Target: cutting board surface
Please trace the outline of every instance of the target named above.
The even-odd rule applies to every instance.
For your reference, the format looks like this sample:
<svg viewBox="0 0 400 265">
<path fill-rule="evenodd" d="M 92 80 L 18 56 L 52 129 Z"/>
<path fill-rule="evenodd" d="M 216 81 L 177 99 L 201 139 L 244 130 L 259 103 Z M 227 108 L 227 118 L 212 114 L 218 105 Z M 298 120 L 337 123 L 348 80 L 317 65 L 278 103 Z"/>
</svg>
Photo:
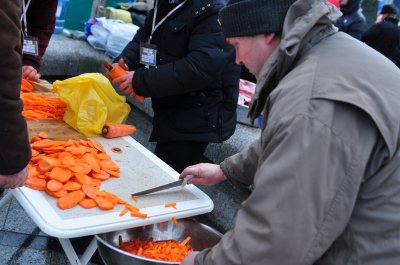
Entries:
<svg viewBox="0 0 400 265">
<path fill-rule="evenodd" d="M 87 139 L 84 135 L 74 129 L 62 120 L 31 120 L 27 122 L 28 126 L 29 136 L 30 137 L 37 135 L 40 131 L 46 132 L 49 136 L 50 139 L 55 140 L 82 139 Z"/>
</svg>

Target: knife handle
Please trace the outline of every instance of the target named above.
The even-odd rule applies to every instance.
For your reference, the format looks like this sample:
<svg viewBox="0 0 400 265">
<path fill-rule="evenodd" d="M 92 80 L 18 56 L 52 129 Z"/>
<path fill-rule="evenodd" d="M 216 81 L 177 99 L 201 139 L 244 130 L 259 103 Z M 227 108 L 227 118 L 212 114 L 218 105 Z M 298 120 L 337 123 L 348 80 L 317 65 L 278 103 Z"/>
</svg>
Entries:
<svg viewBox="0 0 400 265">
<path fill-rule="evenodd" d="M 187 182 L 191 179 L 195 177 L 192 175 L 187 175 L 183 180 L 182 184 L 181 185 L 182 187 L 188 184 Z"/>
</svg>

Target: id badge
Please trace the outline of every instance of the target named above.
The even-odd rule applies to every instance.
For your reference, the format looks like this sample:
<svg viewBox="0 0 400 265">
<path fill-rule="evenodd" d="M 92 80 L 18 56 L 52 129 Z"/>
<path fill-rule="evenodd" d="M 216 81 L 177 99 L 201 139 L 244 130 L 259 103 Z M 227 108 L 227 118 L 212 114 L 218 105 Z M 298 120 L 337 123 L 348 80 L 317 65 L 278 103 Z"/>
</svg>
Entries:
<svg viewBox="0 0 400 265">
<path fill-rule="evenodd" d="M 140 45 L 140 63 L 145 65 L 147 66 L 151 66 L 156 67 L 156 62 L 157 46 L 152 44 L 148 44 L 143 42 Z"/>
<path fill-rule="evenodd" d="M 38 56 L 39 51 L 39 47 L 38 38 L 29 36 L 25 36 L 27 37 L 24 37 L 23 46 L 23 54 L 27 54 L 35 56 Z"/>
</svg>

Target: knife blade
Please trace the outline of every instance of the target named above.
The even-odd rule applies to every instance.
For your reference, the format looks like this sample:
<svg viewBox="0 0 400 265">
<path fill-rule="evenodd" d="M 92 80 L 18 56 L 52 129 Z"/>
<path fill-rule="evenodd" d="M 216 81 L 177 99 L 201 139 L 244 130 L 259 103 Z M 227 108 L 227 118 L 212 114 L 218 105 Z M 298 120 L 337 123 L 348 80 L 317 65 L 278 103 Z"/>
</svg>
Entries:
<svg viewBox="0 0 400 265">
<path fill-rule="evenodd" d="M 160 191 L 171 188 L 180 186 L 182 187 L 186 185 L 188 181 L 194 177 L 195 176 L 189 175 L 183 179 L 167 184 L 163 185 L 153 188 L 139 192 L 131 194 L 133 196 L 139 196 L 148 194 Z"/>
</svg>

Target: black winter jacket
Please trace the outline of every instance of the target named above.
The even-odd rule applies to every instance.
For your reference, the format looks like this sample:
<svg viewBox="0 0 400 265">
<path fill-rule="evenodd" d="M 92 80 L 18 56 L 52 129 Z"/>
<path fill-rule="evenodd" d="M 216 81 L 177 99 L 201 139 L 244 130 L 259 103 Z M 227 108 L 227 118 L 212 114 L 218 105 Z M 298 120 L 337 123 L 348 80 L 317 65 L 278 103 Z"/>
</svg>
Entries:
<svg viewBox="0 0 400 265">
<path fill-rule="evenodd" d="M 136 93 L 143 96 L 152 98 L 152 106 L 154 111 L 153 128 L 150 141 L 162 142 L 171 141 L 193 141 L 220 142 L 229 138 L 234 132 L 236 125 L 236 112 L 240 67 L 235 64 L 235 50 L 224 39 L 217 21 L 218 12 L 226 4 L 221 0 L 187 0 L 183 6 L 170 16 L 157 28 L 152 37 L 151 44 L 157 45 L 157 68 L 146 69 L 139 62 L 139 50 L 140 42 L 147 42 L 151 33 L 154 9 L 150 11 L 144 26 L 140 28 L 132 40 L 115 60 L 115 62 L 122 57 L 130 69 L 135 71 L 132 82 L 133 88 Z M 156 25 L 171 10 L 179 3 L 169 4 L 167 0 L 158 0 L 158 6 Z"/>
<path fill-rule="evenodd" d="M 400 41 L 400 31 L 398 25 L 398 19 L 394 18 L 386 17 L 382 22 L 372 25 L 363 35 L 361 40 L 390 59 L 395 62 L 395 59 L 393 58 L 399 47 Z"/>
</svg>

